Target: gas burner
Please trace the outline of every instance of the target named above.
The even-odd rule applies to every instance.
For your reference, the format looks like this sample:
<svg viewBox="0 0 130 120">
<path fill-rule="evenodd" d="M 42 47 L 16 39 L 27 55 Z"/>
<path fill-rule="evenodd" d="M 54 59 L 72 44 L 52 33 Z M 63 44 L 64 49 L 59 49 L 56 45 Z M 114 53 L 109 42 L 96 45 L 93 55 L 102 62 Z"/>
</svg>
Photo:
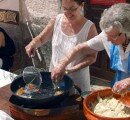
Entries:
<svg viewBox="0 0 130 120">
<path fill-rule="evenodd" d="M 42 106 L 42 105 L 39 107 L 31 105 L 33 106 L 29 106 L 25 103 L 20 103 L 22 102 L 18 100 L 16 96 L 12 95 L 9 100 L 11 104 L 10 109 L 12 116 L 22 114 L 24 114 L 24 116 L 28 115 L 39 116 L 54 115 L 59 114 L 61 112 L 65 112 L 63 113 L 78 110 L 81 108 L 82 108 L 82 101 L 77 101 L 76 99 L 80 97 L 79 95 L 75 95 L 69 96 L 64 100 L 60 103 L 54 104 L 56 105 L 44 106 L 46 105 Z M 17 110 L 17 113 L 20 113 L 18 114 L 16 114 L 16 113 Z"/>
</svg>

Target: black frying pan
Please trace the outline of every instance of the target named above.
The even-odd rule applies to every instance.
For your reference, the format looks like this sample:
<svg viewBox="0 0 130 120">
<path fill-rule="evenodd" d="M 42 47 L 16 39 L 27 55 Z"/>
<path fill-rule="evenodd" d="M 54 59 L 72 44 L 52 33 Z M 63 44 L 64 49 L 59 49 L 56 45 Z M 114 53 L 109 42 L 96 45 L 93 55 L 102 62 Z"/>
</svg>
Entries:
<svg viewBox="0 0 130 120">
<path fill-rule="evenodd" d="M 59 86 L 62 91 L 63 92 L 59 95 L 45 96 L 42 94 L 35 95 L 31 98 L 22 97 L 22 96 L 16 94 L 17 90 L 20 88 L 25 86 L 25 81 L 24 83 L 23 77 L 24 76 L 20 75 L 16 77 L 13 82 L 12 82 L 10 87 L 12 92 L 13 92 L 13 94 L 21 104 L 25 105 L 23 106 L 28 106 L 28 108 L 47 108 L 49 107 L 57 104 L 66 98 L 71 90 L 73 89 L 74 84 L 71 78 L 65 75 L 61 81 L 60 80 Z M 54 86 L 53 86 L 51 78 L 51 73 L 49 72 L 41 72 L 42 77 L 43 81 L 43 83 L 41 85 L 41 89 L 52 88 L 52 90 Z"/>
</svg>

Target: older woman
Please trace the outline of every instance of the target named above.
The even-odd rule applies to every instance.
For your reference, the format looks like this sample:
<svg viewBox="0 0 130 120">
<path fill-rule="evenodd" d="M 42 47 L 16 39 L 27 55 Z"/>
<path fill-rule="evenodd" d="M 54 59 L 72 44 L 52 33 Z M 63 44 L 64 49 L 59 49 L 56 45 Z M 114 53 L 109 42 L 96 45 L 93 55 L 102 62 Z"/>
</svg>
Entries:
<svg viewBox="0 0 130 120">
<path fill-rule="evenodd" d="M 97 35 L 97 31 L 95 26 L 94 23 L 87 19 L 83 16 L 82 11 L 84 4 L 83 0 L 61 0 L 61 6 L 63 13 L 64 14 L 59 14 L 56 18 L 52 19 L 43 31 L 26 46 L 26 48 L 25 48 L 28 55 L 31 56 L 36 48 L 40 46 L 46 42 L 51 38 L 52 38 L 52 59 L 50 65 L 50 71 L 55 67 L 57 66 L 60 61 L 59 60 L 64 57 L 69 52 L 78 44 L 86 41 Z M 69 76 L 73 79 L 75 84 L 76 84 L 80 87 L 82 91 L 85 91 L 90 89 L 90 82 L 89 67 L 86 67 L 96 61 L 96 55 L 95 53 L 93 54 L 86 55 L 88 60 L 84 62 L 83 60 L 84 56 L 84 54 L 80 54 L 80 56 L 72 61 L 67 67 L 66 69 L 70 72 Z"/>
<path fill-rule="evenodd" d="M 119 92 L 121 93 L 125 91 L 126 89 L 130 88 L 130 42 L 129 44 L 130 36 L 130 4 L 124 3 L 120 3 L 112 6 L 107 10 L 104 11 L 101 18 L 100 23 L 100 27 L 102 31 L 99 35 L 86 42 L 82 43 L 78 45 L 63 59 L 61 61 L 57 67 L 55 68 L 54 69 L 52 73 L 52 79 L 56 79 L 59 76 L 64 73 L 65 69 L 68 64 L 82 53 L 83 54 L 93 53 L 99 51 L 101 51 L 105 49 L 110 59 L 110 68 L 116 71 L 116 74 L 114 80 L 111 81 L 111 86 L 113 86 L 114 84 L 113 90 L 114 88 L 115 92 Z"/>
</svg>

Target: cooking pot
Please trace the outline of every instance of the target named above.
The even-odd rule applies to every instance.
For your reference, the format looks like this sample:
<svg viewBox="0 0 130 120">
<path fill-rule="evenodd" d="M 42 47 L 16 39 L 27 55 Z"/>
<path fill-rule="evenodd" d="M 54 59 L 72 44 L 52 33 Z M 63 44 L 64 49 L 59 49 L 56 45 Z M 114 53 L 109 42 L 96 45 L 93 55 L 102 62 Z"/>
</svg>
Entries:
<svg viewBox="0 0 130 120">
<path fill-rule="evenodd" d="M 58 95 L 56 95 L 46 96 L 46 97 L 42 94 L 40 94 L 34 97 L 28 98 L 29 97 L 24 97 L 20 95 L 16 94 L 19 88 L 20 89 L 21 87 L 25 87 L 26 85 L 23 79 L 23 77 L 24 76 L 20 75 L 16 77 L 11 84 L 10 88 L 13 94 L 21 104 L 28 107 L 29 108 L 47 108 L 52 107 L 52 106 L 57 104 L 65 99 L 74 88 L 74 84 L 71 78 L 66 75 L 65 75 L 59 83 L 59 87 L 62 91 L 62 93 Z M 41 72 L 42 78 L 42 83 L 40 89 L 52 88 L 52 89 L 54 88 L 51 78 L 51 73 L 49 72 Z M 78 91 L 81 93 L 80 89 L 78 87 Z"/>
<path fill-rule="evenodd" d="M 96 102 L 98 97 L 100 96 L 102 98 L 109 97 L 113 95 L 113 97 L 118 98 L 116 99 L 120 98 L 120 95 L 116 94 L 113 93 L 111 88 L 106 88 L 108 89 L 98 90 L 94 92 L 93 92 L 84 99 L 83 104 L 83 109 L 85 117 L 89 120 L 130 120 L 130 117 L 118 118 L 107 117 L 96 114 L 91 110 L 92 104 L 93 103 L 95 103 Z M 128 96 L 130 96 L 130 92 L 128 92 Z"/>
</svg>

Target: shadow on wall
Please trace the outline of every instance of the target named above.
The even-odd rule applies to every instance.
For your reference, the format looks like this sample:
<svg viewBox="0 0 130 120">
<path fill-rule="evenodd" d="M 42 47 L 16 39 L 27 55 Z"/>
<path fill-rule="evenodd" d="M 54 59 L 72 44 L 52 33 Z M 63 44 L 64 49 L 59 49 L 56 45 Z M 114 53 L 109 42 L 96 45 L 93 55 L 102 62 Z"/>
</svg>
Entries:
<svg viewBox="0 0 130 120">
<path fill-rule="evenodd" d="M 0 25 L 7 33 L 14 41 L 16 48 L 16 52 L 14 56 L 14 64 L 11 70 L 12 71 L 13 71 L 20 68 L 22 64 L 22 58 L 21 57 L 23 53 L 21 52 L 23 51 L 22 48 L 23 50 L 22 45 L 22 40 L 20 28 L 18 25 L 9 24 L 0 22 Z"/>
</svg>

